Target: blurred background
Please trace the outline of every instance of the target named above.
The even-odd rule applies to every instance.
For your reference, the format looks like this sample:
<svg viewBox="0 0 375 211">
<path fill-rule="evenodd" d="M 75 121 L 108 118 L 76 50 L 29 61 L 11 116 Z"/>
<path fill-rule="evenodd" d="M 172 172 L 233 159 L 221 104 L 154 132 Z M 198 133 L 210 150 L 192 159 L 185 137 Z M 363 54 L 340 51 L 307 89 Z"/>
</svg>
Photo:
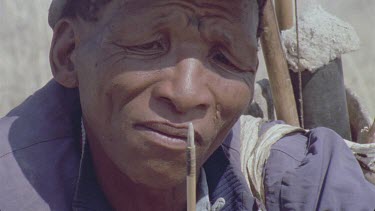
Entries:
<svg viewBox="0 0 375 211">
<path fill-rule="evenodd" d="M 48 9 L 51 0 L 0 0 L 0 116 L 4 116 L 9 110 L 20 103 L 28 96 L 48 82 L 51 78 L 48 55 L 52 32 L 47 23 Z M 375 16 L 373 13 L 375 10 L 375 0 L 340 0 L 336 1 L 324 0 L 317 0 L 323 7 L 327 11 L 352 25 L 356 30 L 361 40 L 361 50 L 343 56 L 343 65 L 346 85 L 355 91 L 362 100 L 365 106 L 369 110 L 371 117 L 375 117 L 375 75 L 374 71 L 375 67 Z M 258 78 L 266 77 L 266 73 L 263 62 L 259 70 Z M 304 0 L 300 0 L 302 5 Z"/>
</svg>

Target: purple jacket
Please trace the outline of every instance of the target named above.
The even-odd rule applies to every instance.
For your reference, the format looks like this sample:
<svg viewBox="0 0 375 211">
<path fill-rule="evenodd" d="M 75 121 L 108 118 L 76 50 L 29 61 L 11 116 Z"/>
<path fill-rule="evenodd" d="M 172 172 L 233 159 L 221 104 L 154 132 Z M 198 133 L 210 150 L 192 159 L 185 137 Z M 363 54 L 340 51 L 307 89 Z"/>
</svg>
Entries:
<svg viewBox="0 0 375 211">
<path fill-rule="evenodd" d="M 92 167 L 90 152 L 85 152 L 80 166 L 81 153 L 80 138 L 80 120 L 81 114 L 78 93 L 77 89 L 67 89 L 52 81 L 0 120 L 0 211 L 37 210 L 56 210 L 60 211 L 69 210 L 112 210 L 96 181 L 95 174 Z M 270 157 L 265 167 L 266 207 L 270 210 L 375 210 L 375 187 L 366 181 L 357 162 L 340 137 L 328 129 L 321 128 L 313 130 L 307 134 L 296 134 L 282 138 L 272 148 Z M 214 202 L 218 197 L 224 197 L 226 202 L 224 210 L 258 210 L 257 205 L 248 188 L 245 179 L 239 169 L 239 125 L 237 123 L 221 147 L 214 153 L 204 165 L 208 182 L 210 199 Z M 271 124 L 267 124 L 262 129 L 266 130 Z M 79 171 L 82 175 L 78 181 Z"/>
</svg>

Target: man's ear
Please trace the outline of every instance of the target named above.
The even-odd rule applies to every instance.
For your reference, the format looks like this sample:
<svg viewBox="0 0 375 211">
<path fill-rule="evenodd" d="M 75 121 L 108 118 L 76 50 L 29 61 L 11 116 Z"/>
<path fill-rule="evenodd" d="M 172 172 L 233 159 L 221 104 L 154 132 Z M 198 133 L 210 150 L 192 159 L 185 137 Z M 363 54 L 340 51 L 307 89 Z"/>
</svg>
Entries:
<svg viewBox="0 0 375 211">
<path fill-rule="evenodd" d="M 77 45 L 77 35 L 72 21 L 68 19 L 62 19 L 55 25 L 54 30 L 53 37 L 51 45 L 50 54 L 50 62 L 53 76 L 56 81 L 65 87 L 70 88 L 74 88 L 78 87 L 78 81 L 77 70 L 76 70 L 72 59 L 72 55 Z"/>
</svg>

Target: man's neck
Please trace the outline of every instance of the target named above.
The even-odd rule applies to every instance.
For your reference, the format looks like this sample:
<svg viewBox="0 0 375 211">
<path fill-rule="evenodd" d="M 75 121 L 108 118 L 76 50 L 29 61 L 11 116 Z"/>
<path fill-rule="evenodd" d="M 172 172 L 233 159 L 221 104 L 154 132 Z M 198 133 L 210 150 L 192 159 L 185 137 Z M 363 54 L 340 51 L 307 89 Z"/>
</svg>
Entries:
<svg viewBox="0 0 375 211">
<path fill-rule="evenodd" d="M 141 184 L 136 184 L 128 177 L 120 171 L 104 152 L 96 141 L 94 141 L 89 143 L 97 179 L 108 201 L 115 210 L 174 210 L 179 211 L 186 210 L 186 184 L 181 184 L 175 187 L 168 189 L 155 189 L 147 187 Z"/>
</svg>

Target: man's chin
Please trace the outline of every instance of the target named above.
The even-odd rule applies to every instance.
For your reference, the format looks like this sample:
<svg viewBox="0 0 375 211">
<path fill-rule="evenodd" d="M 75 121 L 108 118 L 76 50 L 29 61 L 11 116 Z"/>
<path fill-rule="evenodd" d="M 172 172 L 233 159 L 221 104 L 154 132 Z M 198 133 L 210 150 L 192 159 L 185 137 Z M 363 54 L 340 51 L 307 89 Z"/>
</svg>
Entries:
<svg viewBox="0 0 375 211">
<path fill-rule="evenodd" d="M 162 168 L 162 169 L 146 167 L 144 167 L 141 171 L 134 174 L 134 176 L 130 176 L 130 178 L 134 184 L 143 186 L 148 188 L 161 190 L 165 189 L 166 190 L 174 188 L 185 184 L 186 182 L 186 172 L 185 168 L 172 168 L 168 169 Z M 138 167 L 141 168 L 143 167 Z"/>
</svg>

